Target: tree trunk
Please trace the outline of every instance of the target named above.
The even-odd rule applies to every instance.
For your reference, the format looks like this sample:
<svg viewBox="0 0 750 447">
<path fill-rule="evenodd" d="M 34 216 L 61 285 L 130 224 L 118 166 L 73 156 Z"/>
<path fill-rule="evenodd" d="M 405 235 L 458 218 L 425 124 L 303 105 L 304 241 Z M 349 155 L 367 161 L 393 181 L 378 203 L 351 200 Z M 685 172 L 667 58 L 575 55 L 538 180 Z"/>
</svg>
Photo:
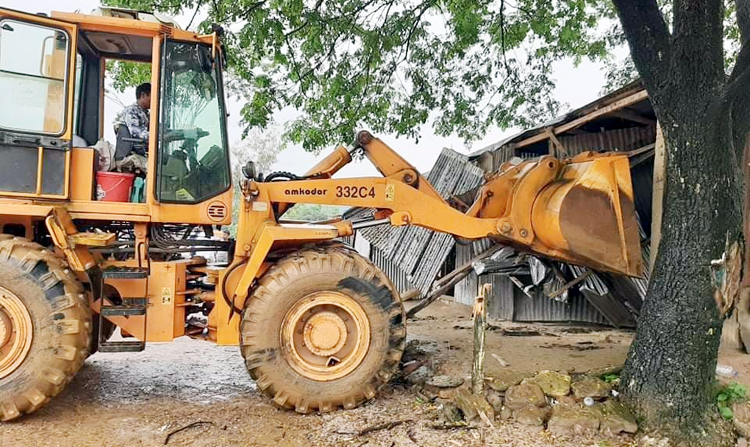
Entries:
<svg viewBox="0 0 750 447">
<path fill-rule="evenodd" d="M 669 98 L 669 107 L 655 103 L 666 141 L 666 177 L 661 241 L 648 294 L 641 312 L 635 339 L 631 347 L 622 377 L 624 395 L 635 408 L 643 422 L 641 427 L 647 432 L 657 432 L 682 445 L 699 446 L 732 445 L 732 435 L 722 428 L 713 399 L 714 375 L 722 325 L 722 316 L 717 305 L 717 287 L 712 275 L 712 261 L 722 259 L 728 245 L 740 240 L 742 192 L 739 169 L 734 152 L 728 114 L 714 107 L 710 87 L 705 85 L 701 95 L 694 90 Z"/>
</svg>

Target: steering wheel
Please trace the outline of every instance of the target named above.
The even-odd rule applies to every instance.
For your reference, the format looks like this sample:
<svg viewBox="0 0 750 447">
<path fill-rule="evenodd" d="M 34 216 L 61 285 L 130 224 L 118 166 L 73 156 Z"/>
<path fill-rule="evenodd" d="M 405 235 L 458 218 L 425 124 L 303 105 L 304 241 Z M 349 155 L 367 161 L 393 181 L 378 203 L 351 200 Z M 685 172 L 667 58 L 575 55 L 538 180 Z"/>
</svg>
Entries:
<svg viewBox="0 0 750 447">
<path fill-rule="evenodd" d="M 196 142 L 200 139 L 209 135 L 210 135 L 210 132 L 203 130 L 199 128 L 194 128 L 192 129 L 171 129 L 166 132 L 165 138 L 168 142 L 190 140 Z"/>
</svg>

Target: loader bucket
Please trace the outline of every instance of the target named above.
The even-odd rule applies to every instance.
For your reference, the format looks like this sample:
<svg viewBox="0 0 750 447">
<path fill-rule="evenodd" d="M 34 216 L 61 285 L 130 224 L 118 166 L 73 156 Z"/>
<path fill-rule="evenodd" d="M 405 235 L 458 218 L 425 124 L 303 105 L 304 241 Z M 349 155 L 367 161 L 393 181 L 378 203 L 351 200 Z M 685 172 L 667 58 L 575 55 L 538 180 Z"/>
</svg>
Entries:
<svg viewBox="0 0 750 447">
<path fill-rule="evenodd" d="M 643 276 L 643 265 L 639 233 L 636 221 L 628 157 L 621 155 L 598 156 L 593 154 L 581 154 L 562 165 L 556 180 L 545 187 L 536 198 L 532 211 L 532 223 L 536 237 L 547 247 L 564 253 L 570 261 L 597 269 L 632 276 Z"/>
</svg>

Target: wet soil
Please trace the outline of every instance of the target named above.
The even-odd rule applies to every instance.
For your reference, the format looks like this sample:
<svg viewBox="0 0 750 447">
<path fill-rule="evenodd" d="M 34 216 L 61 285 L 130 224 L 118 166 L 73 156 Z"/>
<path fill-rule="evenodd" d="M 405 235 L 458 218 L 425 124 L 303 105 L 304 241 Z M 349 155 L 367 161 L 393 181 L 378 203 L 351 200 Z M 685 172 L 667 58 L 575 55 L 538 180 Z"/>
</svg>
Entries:
<svg viewBox="0 0 750 447">
<path fill-rule="evenodd" d="M 324 414 L 302 415 L 276 408 L 272 401 L 260 393 L 246 371 L 238 347 L 220 347 L 201 341 L 184 338 L 165 344 L 149 344 L 142 353 L 98 353 L 88 359 L 85 366 L 63 393 L 38 412 L 11 423 L 0 423 L 0 446 L 155 446 L 166 445 L 183 446 L 329 446 L 434 446 L 504 445 L 509 446 L 624 446 L 634 443 L 630 437 L 577 436 L 554 438 L 547 432 L 510 423 L 497 422 L 494 428 L 478 426 L 468 429 L 441 430 L 434 428 L 436 405 L 423 399 L 402 382 L 395 382 L 372 401 L 357 409 Z M 511 381 L 542 370 L 583 371 L 623 363 L 633 333 L 603 327 L 492 322 L 487 338 L 486 375 Z M 420 318 L 408 324 L 409 340 L 419 340 L 420 347 L 429 353 L 432 366 L 436 373 L 468 378 L 471 370 L 472 334 L 469 308 L 451 302 L 438 302 L 420 314 Z M 729 359 L 745 369 L 744 378 L 750 377 L 750 356 Z M 361 430 L 394 422 L 393 427 L 359 435 Z M 170 436 L 174 431 L 195 424 Z"/>
</svg>

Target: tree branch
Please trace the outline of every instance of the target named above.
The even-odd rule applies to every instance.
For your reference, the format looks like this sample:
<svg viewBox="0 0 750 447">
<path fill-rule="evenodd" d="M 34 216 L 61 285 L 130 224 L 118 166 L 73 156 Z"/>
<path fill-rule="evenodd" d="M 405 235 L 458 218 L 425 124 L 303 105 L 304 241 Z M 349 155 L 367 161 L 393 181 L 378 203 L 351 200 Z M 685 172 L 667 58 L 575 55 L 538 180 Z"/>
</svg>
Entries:
<svg viewBox="0 0 750 447">
<path fill-rule="evenodd" d="M 647 86 L 649 91 L 660 90 L 666 86 L 667 78 L 670 74 L 667 69 L 671 54 L 671 35 L 655 0 L 613 0 L 616 9 L 631 51 L 632 56 L 637 68 Z"/>
<path fill-rule="evenodd" d="M 418 9 L 420 9 L 419 13 L 416 16 L 410 28 L 406 38 L 405 43 L 403 58 L 397 58 L 401 61 L 406 61 L 408 58 L 408 56 L 413 37 L 416 30 L 419 26 L 421 22 L 423 16 L 433 5 L 431 1 L 425 1 L 418 8 L 413 9 L 411 13 L 415 12 Z"/>
<path fill-rule="evenodd" d="M 198 1 L 196 4 L 196 7 L 194 12 L 190 20 L 190 21 L 185 29 L 188 30 L 189 30 L 193 22 L 196 17 L 198 12 L 200 9 L 202 5 L 202 1 Z"/>
<path fill-rule="evenodd" d="M 308 16 L 301 25 L 294 29 L 286 33 L 283 37 L 288 38 L 300 31 L 309 25 L 310 21 L 309 16 Z M 315 5 L 313 9 L 310 14 L 314 13 L 318 14 L 319 10 L 323 3 L 323 0 L 317 0 Z"/>
<path fill-rule="evenodd" d="M 261 7 L 265 4 L 267 0 L 259 0 L 261 1 L 257 1 L 249 6 L 245 12 L 245 17 L 249 17 L 255 10 Z"/>
</svg>

